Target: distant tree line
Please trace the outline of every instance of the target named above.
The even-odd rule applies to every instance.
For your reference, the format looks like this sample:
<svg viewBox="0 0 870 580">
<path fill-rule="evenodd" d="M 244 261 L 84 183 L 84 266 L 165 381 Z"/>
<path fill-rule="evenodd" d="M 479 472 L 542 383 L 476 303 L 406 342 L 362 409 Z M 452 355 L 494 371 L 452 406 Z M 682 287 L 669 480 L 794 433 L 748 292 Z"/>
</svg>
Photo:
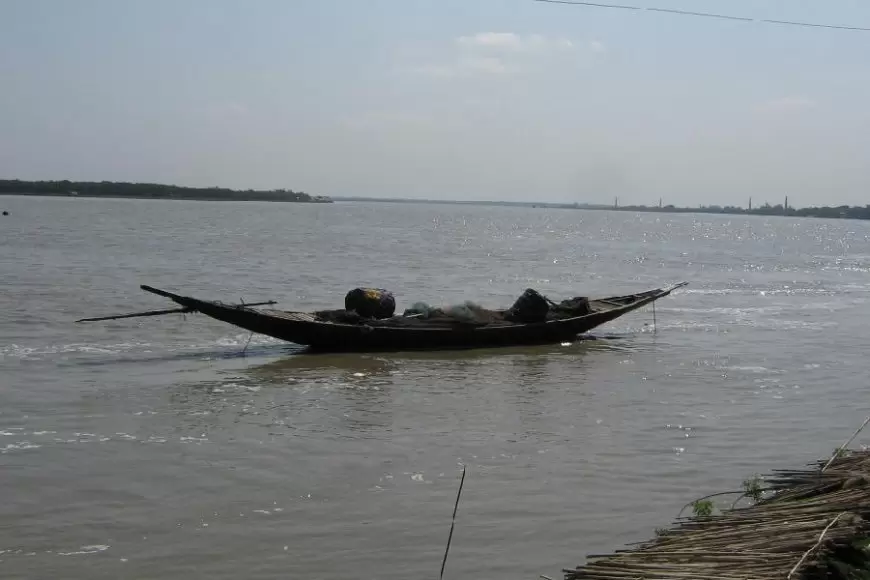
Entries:
<svg viewBox="0 0 870 580">
<path fill-rule="evenodd" d="M 750 209 L 732 206 L 720 206 L 716 205 L 693 207 L 676 207 L 672 205 L 656 206 L 633 205 L 610 208 L 625 211 L 676 213 L 709 213 L 778 216 L 813 217 L 826 218 L 861 219 L 870 219 L 870 205 L 860 206 L 852 206 L 844 205 L 833 207 L 815 207 L 797 208 L 789 207 L 784 209 L 782 204 L 772 205 L 766 204 Z"/>
<path fill-rule="evenodd" d="M 0 180 L 0 194 L 100 197 L 115 197 L 157 199 L 220 200 L 269 201 L 292 202 L 304 202 L 327 203 L 332 201 L 328 198 L 285 189 L 265 190 L 235 190 L 216 187 L 200 188 L 148 183 L 134 183 L 105 181 L 97 182 L 79 182 L 66 180 L 54 181 L 25 181 L 17 180 Z"/>
</svg>

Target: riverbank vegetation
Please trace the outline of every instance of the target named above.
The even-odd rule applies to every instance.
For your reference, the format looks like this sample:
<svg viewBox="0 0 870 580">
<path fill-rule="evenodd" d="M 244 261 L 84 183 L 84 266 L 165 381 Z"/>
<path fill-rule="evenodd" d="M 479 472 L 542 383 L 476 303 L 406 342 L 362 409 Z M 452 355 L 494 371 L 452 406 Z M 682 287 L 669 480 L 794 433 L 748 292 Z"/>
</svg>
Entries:
<svg viewBox="0 0 870 580">
<path fill-rule="evenodd" d="M 331 203 L 329 198 L 286 189 L 264 190 L 237 190 L 215 187 L 201 188 L 149 183 L 138 183 L 103 181 L 99 182 L 79 182 L 66 180 L 54 181 L 28 181 L 16 180 L 0 180 L 0 195 L 24 195 L 121 198 L 201 200 L 218 201 L 263 201 L 286 202 Z"/>
</svg>

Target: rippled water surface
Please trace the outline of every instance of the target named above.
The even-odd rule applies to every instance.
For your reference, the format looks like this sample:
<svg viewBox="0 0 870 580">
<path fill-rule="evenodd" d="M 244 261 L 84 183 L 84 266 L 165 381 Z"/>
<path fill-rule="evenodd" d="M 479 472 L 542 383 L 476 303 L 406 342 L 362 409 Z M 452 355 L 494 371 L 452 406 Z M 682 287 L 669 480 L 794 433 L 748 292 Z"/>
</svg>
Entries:
<svg viewBox="0 0 870 580">
<path fill-rule="evenodd" d="M 445 577 L 456 578 L 533 578 L 584 562 L 584 557 L 648 538 L 695 496 L 738 488 L 743 478 L 775 468 L 799 467 L 839 445 L 867 414 L 865 401 L 870 347 L 870 223 L 703 215 L 667 215 L 435 205 L 341 203 L 326 205 L 24 198 L 0 197 L 10 216 L 0 219 L 0 574 L 4 578 L 434 578 L 439 571 L 462 464 L 468 471 Z M 392 288 L 403 308 L 418 300 L 445 305 L 470 299 L 492 306 L 507 305 L 528 286 L 554 297 L 631 293 L 683 280 L 692 284 L 656 304 L 657 334 L 649 307 L 596 330 L 597 339 L 550 347 L 444 353 L 306 356 L 267 338 L 248 334 L 201 316 L 146 318 L 84 325 L 73 322 L 80 317 L 171 307 L 137 288 L 140 283 L 225 301 L 276 299 L 285 308 L 310 309 L 341 306 L 345 292 L 358 284 Z"/>
</svg>

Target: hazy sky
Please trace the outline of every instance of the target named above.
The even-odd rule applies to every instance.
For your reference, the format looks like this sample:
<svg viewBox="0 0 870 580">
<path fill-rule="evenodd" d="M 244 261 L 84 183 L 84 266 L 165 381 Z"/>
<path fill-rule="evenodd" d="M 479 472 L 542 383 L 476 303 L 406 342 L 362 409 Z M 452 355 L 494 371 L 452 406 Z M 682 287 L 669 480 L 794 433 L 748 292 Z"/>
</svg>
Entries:
<svg viewBox="0 0 870 580">
<path fill-rule="evenodd" d="M 611 202 L 616 194 L 622 203 L 733 204 L 780 202 L 786 194 L 794 205 L 870 203 L 870 33 L 811 29 L 508 0 L 0 0 L 0 178 L 152 181 L 186 185 L 301 189 L 315 194 L 440 198 Z M 870 0 L 632 0 L 632 4 L 870 27 Z"/>
</svg>

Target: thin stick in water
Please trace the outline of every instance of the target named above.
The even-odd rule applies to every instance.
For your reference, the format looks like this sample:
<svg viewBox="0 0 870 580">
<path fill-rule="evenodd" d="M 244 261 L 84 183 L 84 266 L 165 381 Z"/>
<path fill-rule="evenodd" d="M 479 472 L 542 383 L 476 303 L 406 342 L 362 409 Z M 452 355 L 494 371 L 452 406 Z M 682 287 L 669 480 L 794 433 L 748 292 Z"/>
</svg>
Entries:
<svg viewBox="0 0 870 580">
<path fill-rule="evenodd" d="M 451 525 L 446 548 L 441 567 L 440 578 L 443 578 L 444 571 L 450 547 L 455 524 L 455 519 L 463 487 L 466 471 L 466 466 L 463 465 L 463 469 L 459 488 L 454 508 Z"/>
</svg>

